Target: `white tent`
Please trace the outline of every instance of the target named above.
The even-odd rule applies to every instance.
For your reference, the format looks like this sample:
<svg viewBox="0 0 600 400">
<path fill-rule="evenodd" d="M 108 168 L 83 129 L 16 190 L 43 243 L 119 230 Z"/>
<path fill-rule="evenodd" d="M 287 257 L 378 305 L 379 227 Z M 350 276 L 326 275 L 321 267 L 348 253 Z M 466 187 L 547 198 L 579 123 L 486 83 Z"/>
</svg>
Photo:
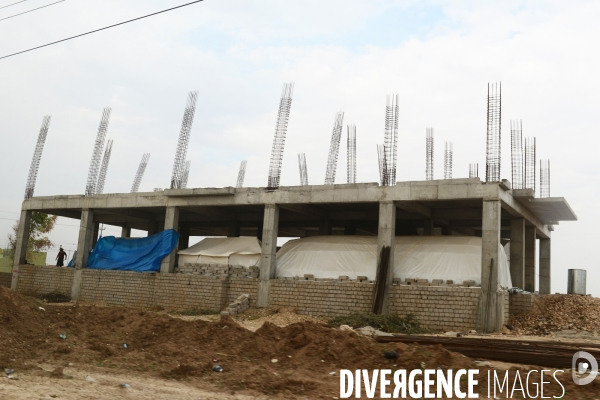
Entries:
<svg viewBox="0 0 600 400">
<path fill-rule="evenodd" d="M 241 265 L 247 267 L 258 265 L 261 254 L 261 242 L 255 237 L 234 237 L 230 238 L 206 238 L 198 243 L 184 250 L 178 252 L 180 265 L 187 263 L 234 265 Z"/>
<path fill-rule="evenodd" d="M 376 279 L 377 237 L 371 236 L 316 236 L 288 241 L 277 254 L 277 277 L 303 276 L 305 274 L 312 274 L 317 278 L 336 278 L 342 274 L 354 279 L 358 276 L 366 276 L 372 280 Z M 396 236 L 394 256 L 394 277 L 404 279 L 408 278 L 453 280 L 456 284 L 467 280 L 472 280 L 479 284 L 481 283 L 481 256 L 482 239 L 478 237 L 448 236 Z M 500 285 L 508 288 L 512 287 L 509 269 L 505 252 L 501 251 L 499 263 L 500 271 Z"/>
</svg>

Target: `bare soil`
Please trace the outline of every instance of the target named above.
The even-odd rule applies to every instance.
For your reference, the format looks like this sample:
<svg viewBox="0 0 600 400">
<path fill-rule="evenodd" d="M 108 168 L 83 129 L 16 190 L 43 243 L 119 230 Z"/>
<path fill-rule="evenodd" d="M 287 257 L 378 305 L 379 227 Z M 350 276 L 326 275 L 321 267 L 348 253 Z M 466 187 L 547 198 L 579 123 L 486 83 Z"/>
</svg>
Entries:
<svg viewBox="0 0 600 400">
<path fill-rule="evenodd" d="M 198 320 L 188 321 L 163 314 L 128 308 L 91 306 L 74 303 L 58 305 L 47 304 L 0 287 L 0 368 L 16 369 L 17 380 L 7 378 L 4 374 L 0 380 L 0 398 L 61 398 L 65 399 L 108 398 L 287 398 L 309 399 L 334 398 L 339 397 L 339 369 L 360 369 L 477 368 L 471 359 L 436 346 L 421 346 L 400 344 L 380 344 L 351 332 L 334 329 L 316 321 L 300 321 L 282 327 L 265 320 L 254 332 L 244 328 L 229 316 L 213 321 Z M 564 379 L 569 395 L 588 396 L 600 394 L 600 379 L 588 386 L 578 387 Z M 383 351 L 395 349 L 400 357 L 394 361 L 383 358 Z M 481 391 L 485 391 L 486 369 L 480 367 Z M 279 318 L 272 315 L 252 317 L 251 321 Z M 560 395 L 560 387 L 549 386 L 549 394 Z M 214 365 L 220 365 L 224 372 L 213 372 Z M 88 375 L 95 379 L 96 383 L 85 381 Z M 120 388 L 121 383 L 130 384 L 130 389 Z M 524 371 L 531 367 L 519 367 Z"/>
</svg>

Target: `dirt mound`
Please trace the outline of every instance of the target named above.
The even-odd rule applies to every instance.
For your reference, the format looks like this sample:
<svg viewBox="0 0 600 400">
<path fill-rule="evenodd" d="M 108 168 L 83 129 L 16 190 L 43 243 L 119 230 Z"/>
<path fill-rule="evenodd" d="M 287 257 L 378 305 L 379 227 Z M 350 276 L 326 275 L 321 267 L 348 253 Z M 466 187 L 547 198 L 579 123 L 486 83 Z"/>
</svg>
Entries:
<svg viewBox="0 0 600 400">
<path fill-rule="evenodd" d="M 540 306 L 535 308 L 532 313 L 516 315 L 511 318 L 511 323 L 518 333 L 532 335 L 547 335 L 554 331 L 570 330 L 581 331 L 600 331 L 600 299 L 588 296 L 574 295 L 548 295 L 540 297 L 538 302 Z"/>
</svg>

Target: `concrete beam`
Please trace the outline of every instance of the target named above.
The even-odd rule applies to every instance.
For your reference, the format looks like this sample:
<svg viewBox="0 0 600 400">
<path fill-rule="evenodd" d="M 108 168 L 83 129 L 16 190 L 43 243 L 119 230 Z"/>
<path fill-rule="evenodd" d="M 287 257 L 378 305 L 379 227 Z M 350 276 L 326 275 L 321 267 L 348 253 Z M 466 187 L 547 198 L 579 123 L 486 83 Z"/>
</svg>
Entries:
<svg viewBox="0 0 600 400">
<path fill-rule="evenodd" d="M 502 208 L 506 210 L 512 216 L 517 218 L 521 217 L 526 219 L 529 223 L 535 226 L 538 235 L 542 238 L 550 238 L 551 233 L 547 226 L 541 222 L 538 218 L 507 192 L 499 191 L 500 197 L 502 201 Z"/>
<path fill-rule="evenodd" d="M 535 292 L 536 261 L 535 259 L 536 253 L 536 231 L 535 227 L 530 226 L 526 226 L 525 231 L 525 290 L 529 292 Z"/>
<path fill-rule="evenodd" d="M 312 218 L 320 220 L 328 218 L 327 212 L 318 207 L 310 205 L 302 204 L 282 204 L 279 208 L 286 210 Z"/>
<path fill-rule="evenodd" d="M 501 202 L 498 200 L 483 200 L 482 225 L 482 257 L 481 280 L 481 292 L 478 305 L 478 310 L 476 322 L 477 330 L 483 333 L 489 333 L 501 330 L 504 318 L 504 298 L 503 294 L 499 292 L 499 268 L 500 252 L 504 251 L 501 246 L 500 241 Z"/>
<path fill-rule="evenodd" d="M 179 231 L 179 207 L 169 206 L 166 208 L 164 230 L 170 229 L 174 229 L 175 231 Z M 162 260 L 160 268 L 160 273 L 172 273 L 176 264 L 178 247 L 176 245 L 174 250 Z"/>
<path fill-rule="evenodd" d="M 258 291 L 256 305 L 258 307 L 268 307 L 269 303 L 270 281 L 276 278 L 276 261 L 277 243 L 279 219 L 279 206 L 275 204 L 265 204 L 262 237 L 262 250 L 260 262 L 260 270 Z"/>
<path fill-rule="evenodd" d="M 12 290 L 16 290 L 19 276 L 19 265 L 26 264 L 27 250 L 30 233 L 32 211 L 23 211 L 22 209 L 18 225 L 17 240 L 13 262 L 13 269 L 11 285 Z"/>
<path fill-rule="evenodd" d="M 431 209 L 417 202 L 413 201 L 395 201 L 396 207 L 404 211 L 412 213 L 417 214 L 422 217 L 430 218 L 432 217 L 432 213 Z"/>
<path fill-rule="evenodd" d="M 392 202 L 380 202 L 379 209 L 378 243 L 377 260 L 376 286 L 374 295 L 372 311 L 378 314 L 390 314 L 390 293 L 393 280 L 394 262 L 394 256 L 396 221 L 396 205 Z"/>
<path fill-rule="evenodd" d="M 131 218 L 144 221 L 154 221 L 157 219 L 157 215 L 153 213 L 134 208 L 130 209 L 104 209 L 100 210 L 104 213 L 107 213 L 115 215 L 127 217 L 127 221 Z"/>
<path fill-rule="evenodd" d="M 432 209 L 431 214 L 433 219 L 447 219 L 451 220 L 453 219 L 466 220 L 471 219 L 480 221 L 482 217 L 482 212 L 481 208 L 442 208 L 440 209 Z"/>
<path fill-rule="evenodd" d="M 540 239 L 539 244 L 540 247 L 539 252 L 539 295 L 547 295 L 551 293 L 551 239 Z"/>
<path fill-rule="evenodd" d="M 525 220 L 522 218 L 516 218 L 511 220 L 510 239 L 510 269 L 512 284 L 515 287 L 525 290 Z"/>
</svg>

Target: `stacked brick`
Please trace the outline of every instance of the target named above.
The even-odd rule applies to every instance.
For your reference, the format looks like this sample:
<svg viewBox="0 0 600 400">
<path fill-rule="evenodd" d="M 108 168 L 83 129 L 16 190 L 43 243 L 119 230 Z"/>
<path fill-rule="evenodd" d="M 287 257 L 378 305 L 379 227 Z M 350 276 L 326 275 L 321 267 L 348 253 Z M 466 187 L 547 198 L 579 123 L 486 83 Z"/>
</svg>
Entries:
<svg viewBox="0 0 600 400">
<path fill-rule="evenodd" d="M 68 268 L 47 266 L 20 265 L 18 273 L 18 280 L 17 291 L 25 294 L 34 296 L 52 293 L 59 293 L 70 296 L 74 272 L 74 268 Z"/>
<path fill-rule="evenodd" d="M 452 280 L 434 279 L 430 282 L 426 279 L 409 278 L 402 280 L 399 278 L 393 278 L 393 284 L 396 285 L 423 286 L 451 287 L 481 287 L 472 280 L 467 280 L 460 284 L 456 283 Z"/>
<path fill-rule="evenodd" d="M 12 277 L 12 273 L 0 273 L 0 286 L 11 287 Z"/>
<path fill-rule="evenodd" d="M 249 300 L 250 294 L 242 294 L 232 303 L 227 306 L 226 310 L 221 312 L 221 315 L 235 315 L 240 313 L 246 310 L 249 306 Z"/>
<path fill-rule="evenodd" d="M 476 317 L 478 301 L 481 289 L 475 288 L 441 287 L 410 285 L 396 285 L 391 288 L 390 303 L 390 312 L 404 317 L 410 314 L 414 315 L 424 328 L 436 330 L 457 331 L 466 331 L 475 329 Z"/>
<path fill-rule="evenodd" d="M 530 313 L 534 307 L 536 303 L 536 296 L 532 294 L 525 294 L 522 293 L 518 294 L 514 294 L 509 296 L 509 303 L 510 313 L 514 315 Z"/>
<path fill-rule="evenodd" d="M 270 294 L 270 306 L 293 306 L 298 314 L 321 316 L 331 316 L 370 312 L 375 285 L 355 282 L 346 282 L 337 280 L 325 281 L 305 280 L 310 278 L 304 279 L 279 279 L 271 281 Z"/>
<path fill-rule="evenodd" d="M 248 268 L 241 265 L 208 264 L 196 263 L 195 264 L 189 263 L 185 263 L 184 265 L 176 268 L 174 272 L 180 274 L 194 274 L 206 276 L 226 276 L 250 278 L 258 278 L 260 270 L 258 266 L 252 266 Z"/>
</svg>

